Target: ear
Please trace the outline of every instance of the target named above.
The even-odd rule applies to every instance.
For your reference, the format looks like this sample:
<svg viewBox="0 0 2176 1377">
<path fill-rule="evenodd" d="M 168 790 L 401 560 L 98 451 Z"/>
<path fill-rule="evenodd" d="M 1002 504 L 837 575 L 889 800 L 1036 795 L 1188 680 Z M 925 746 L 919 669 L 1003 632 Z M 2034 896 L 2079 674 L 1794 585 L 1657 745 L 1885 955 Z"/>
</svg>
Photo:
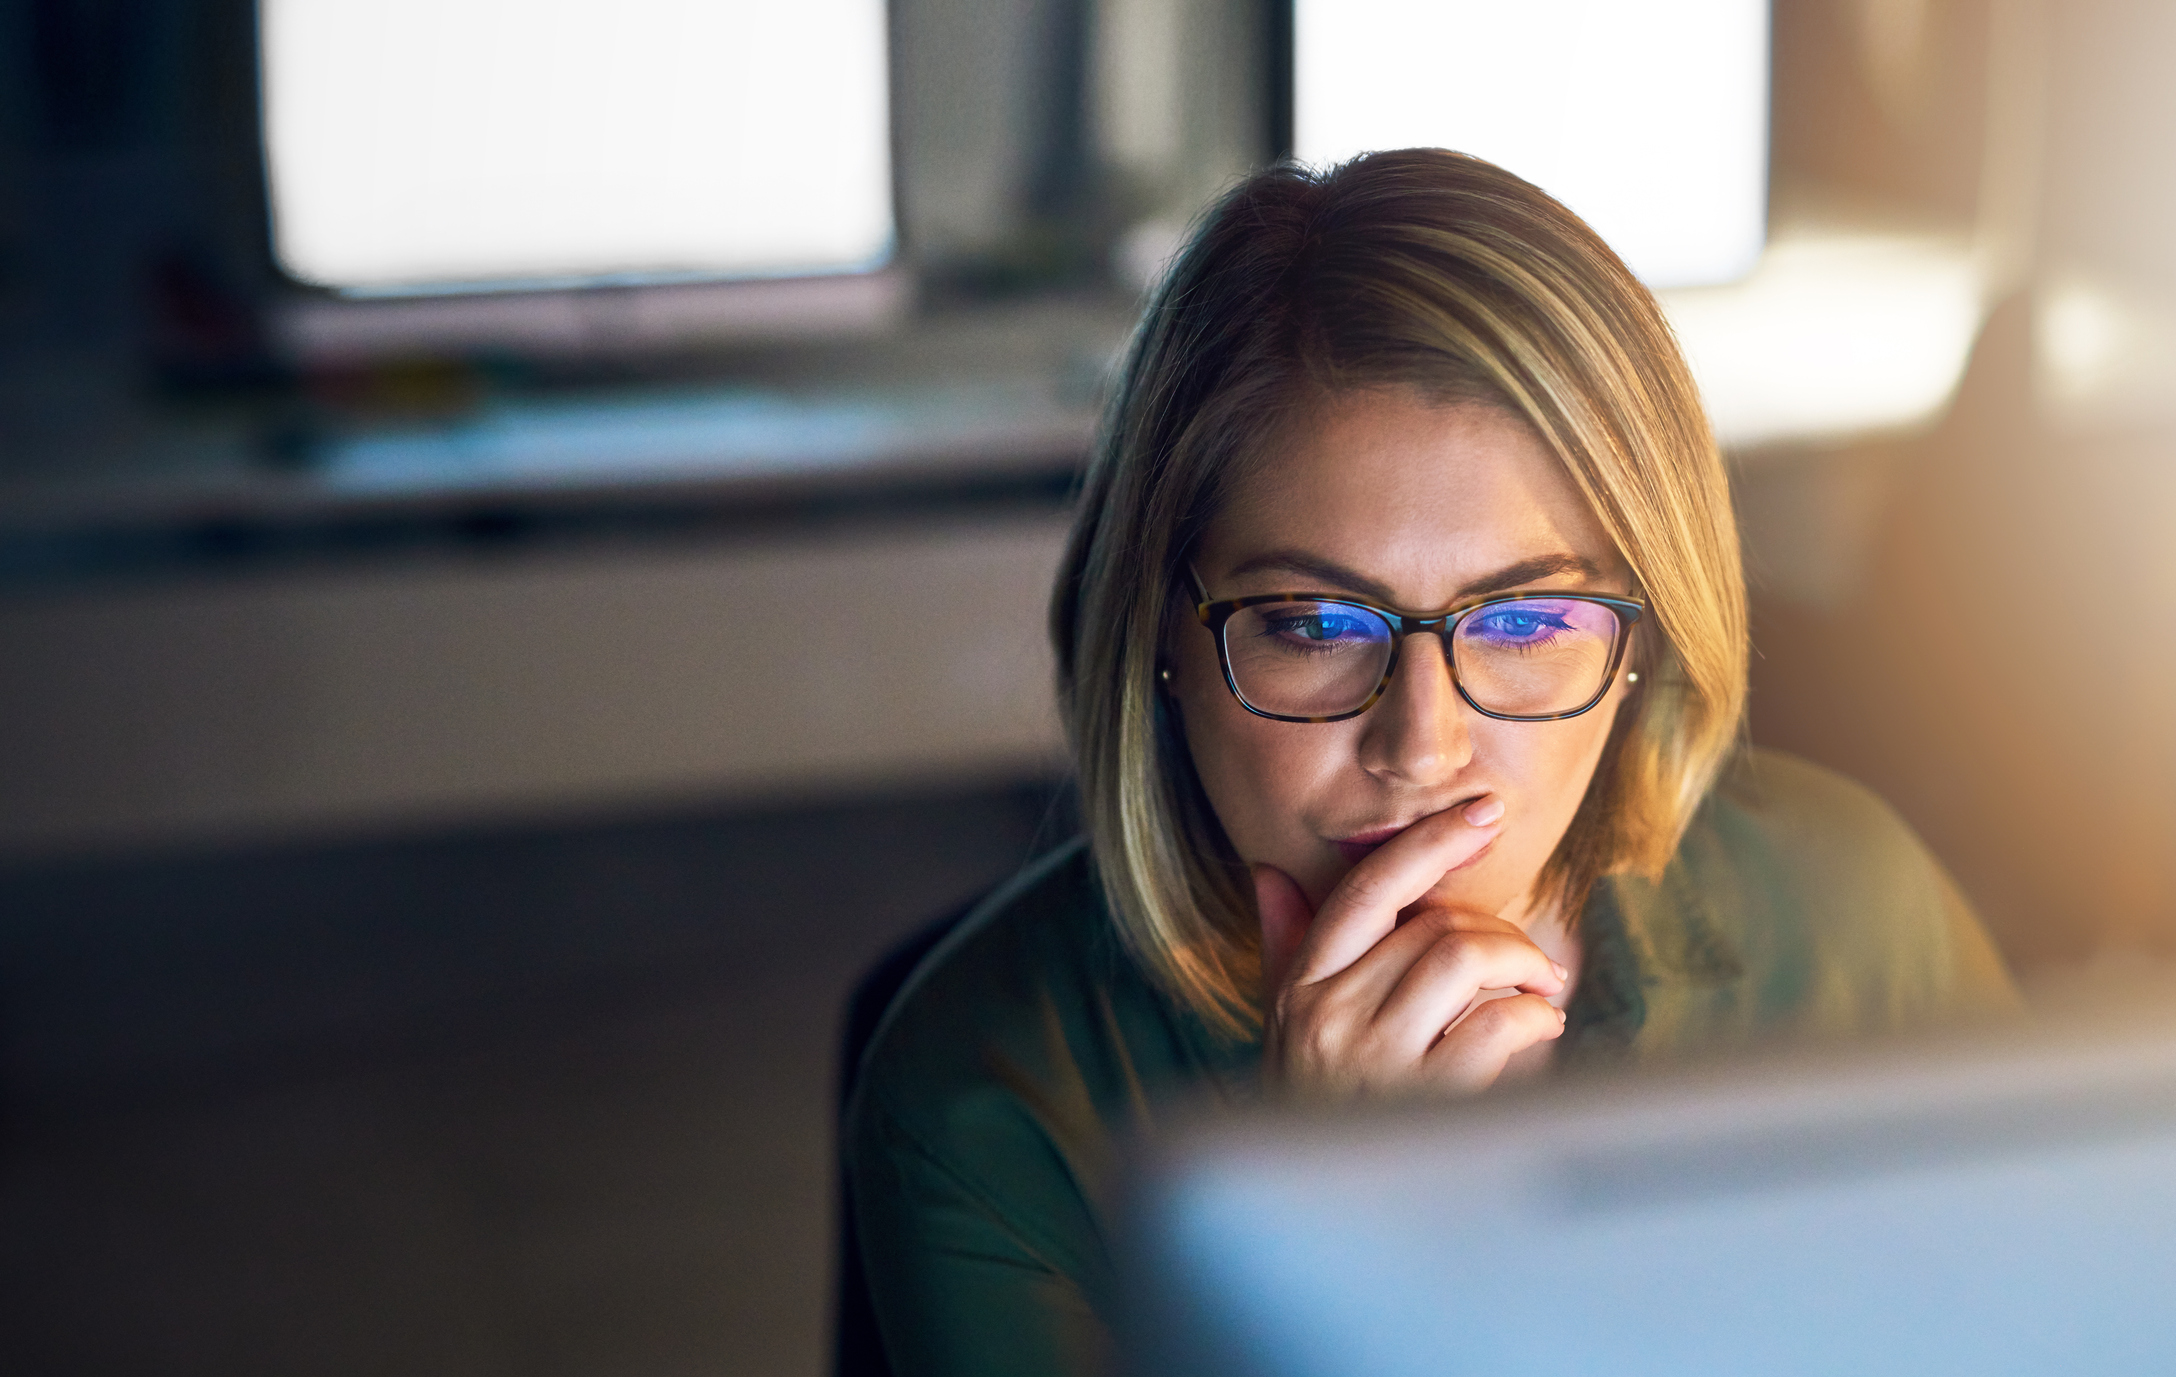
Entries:
<svg viewBox="0 0 2176 1377">
<path fill-rule="evenodd" d="M 1251 866 L 1261 933 L 1261 947 L 1265 994 L 1281 987 L 1315 916 L 1308 900 L 1294 880 L 1278 868 L 1265 864 Z"/>
<path fill-rule="evenodd" d="M 1154 688 L 1168 697 L 1179 688 L 1181 642 L 1195 622 L 1187 589 L 1193 577 L 1189 566 L 1183 574 L 1169 583 L 1165 608 L 1157 632 Z"/>
</svg>

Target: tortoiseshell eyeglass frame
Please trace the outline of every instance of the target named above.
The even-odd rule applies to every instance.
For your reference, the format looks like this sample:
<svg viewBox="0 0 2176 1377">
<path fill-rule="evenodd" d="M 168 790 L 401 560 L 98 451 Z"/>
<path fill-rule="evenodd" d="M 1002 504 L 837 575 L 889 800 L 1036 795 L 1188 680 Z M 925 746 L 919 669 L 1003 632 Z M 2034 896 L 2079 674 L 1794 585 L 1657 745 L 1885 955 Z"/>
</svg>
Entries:
<svg viewBox="0 0 2176 1377">
<path fill-rule="evenodd" d="M 1555 721 L 1579 716 L 1595 707 L 1607 693 L 1622 660 L 1631 629 L 1647 608 L 1640 598 L 1538 590 L 1484 596 L 1432 616 L 1411 615 L 1344 595 L 1302 591 L 1266 593 L 1211 601 L 1198 575 L 1188 571 L 1198 598 L 1194 614 L 1212 635 L 1227 688 L 1248 713 L 1271 720 L 1307 724 L 1341 722 L 1361 715 L 1381 699 L 1395 675 L 1405 637 L 1422 632 L 1437 633 L 1445 649 L 1446 667 L 1461 698 L 1478 713 L 1496 720 L 1527 722 Z M 1391 649 L 1378 683 L 1363 703 L 1347 712 L 1325 716 L 1294 716 L 1266 711 L 1248 701 L 1233 673 L 1224 631 L 1231 616 L 1244 608 L 1288 600 L 1325 603 L 1362 609 L 1384 620 L 1391 628 Z M 1575 708 L 1551 714 L 1522 715 L 1494 712 L 1474 700 L 1457 674 L 1452 638 L 1460 621 L 1477 610 L 1512 603 L 1537 600 L 1587 602 L 1606 607 L 1616 614 L 1616 628 L 1606 669 L 1593 696 Z"/>
</svg>

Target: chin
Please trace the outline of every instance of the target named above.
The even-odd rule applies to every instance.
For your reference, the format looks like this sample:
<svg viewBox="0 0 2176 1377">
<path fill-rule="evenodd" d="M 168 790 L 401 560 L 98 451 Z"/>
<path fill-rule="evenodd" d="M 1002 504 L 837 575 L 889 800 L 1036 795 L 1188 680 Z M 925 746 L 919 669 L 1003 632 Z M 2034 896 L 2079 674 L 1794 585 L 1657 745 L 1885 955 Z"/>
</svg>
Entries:
<svg viewBox="0 0 2176 1377">
<path fill-rule="evenodd" d="M 1486 910 L 1491 913 L 1499 913 L 1516 901 L 1522 891 L 1520 886 L 1509 881 L 1502 859 L 1493 855 L 1492 850 L 1485 850 L 1465 866 L 1446 874 L 1421 900 L 1421 904 Z"/>
</svg>

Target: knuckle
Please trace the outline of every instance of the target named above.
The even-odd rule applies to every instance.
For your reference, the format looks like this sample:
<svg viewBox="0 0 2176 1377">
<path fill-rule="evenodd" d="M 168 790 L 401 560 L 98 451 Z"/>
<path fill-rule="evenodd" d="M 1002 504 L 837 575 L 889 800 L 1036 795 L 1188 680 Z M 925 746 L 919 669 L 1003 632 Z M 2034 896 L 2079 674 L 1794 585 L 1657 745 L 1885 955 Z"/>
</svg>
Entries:
<svg viewBox="0 0 2176 1377">
<path fill-rule="evenodd" d="M 1339 1058 L 1343 1041 L 1332 1027 L 1323 1021 L 1315 1020 L 1287 1033 L 1287 1045 L 1309 1062 L 1320 1065 L 1335 1063 Z"/>
<path fill-rule="evenodd" d="M 1446 931 L 1462 931 L 1476 933 L 1520 932 L 1516 925 L 1501 917 L 1484 910 L 1437 903 L 1432 903 L 1414 915 L 1414 921 L 1426 920 Z"/>
<path fill-rule="evenodd" d="M 1486 945 L 1475 940 L 1472 934 L 1452 931 L 1437 939 L 1423 958 L 1440 974 L 1453 978 L 1474 976 L 1487 960 Z"/>
<path fill-rule="evenodd" d="M 1490 1036 L 1506 1031 L 1510 1028 L 1516 1015 L 1505 1007 L 1515 1001 L 1508 999 L 1493 999 L 1477 1008 L 1465 1019 L 1465 1026 L 1472 1028 L 1477 1035 Z"/>
<path fill-rule="evenodd" d="M 1554 1008 L 1539 996 L 1529 994 L 1494 999 L 1474 1010 L 1466 1021 L 1485 1036 L 1535 1033 L 1555 1028 L 1558 1023 Z"/>
<path fill-rule="evenodd" d="M 1449 911 L 1440 909 L 1431 909 L 1417 915 L 1410 921 L 1419 925 L 1438 942 L 1457 939 L 1464 935 L 1455 915 Z"/>
<path fill-rule="evenodd" d="M 1357 1068 L 1367 1069 L 1379 1075 L 1389 1072 L 1399 1059 L 1399 1049 L 1384 1030 L 1371 1027 L 1357 1035 L 1346 1050 L 1347 1059 Z"/>
</svg>

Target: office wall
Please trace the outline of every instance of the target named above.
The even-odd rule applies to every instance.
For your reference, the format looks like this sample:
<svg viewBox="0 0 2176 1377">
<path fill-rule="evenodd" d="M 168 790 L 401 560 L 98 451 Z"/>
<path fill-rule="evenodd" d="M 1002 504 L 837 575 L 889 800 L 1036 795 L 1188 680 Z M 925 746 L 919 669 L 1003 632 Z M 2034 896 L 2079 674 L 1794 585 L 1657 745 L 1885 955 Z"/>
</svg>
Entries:
<svg viewBox="0 0 2176 1377">
<path fill-rule="evenodd" d="M 464 558 L 16 592 L 0 597 L 0 855 L 436 826 L 485 819 L 567 816 L 717 799 L 794 801 L 918 780 L 1026 777 L 1056 770 L 1060 752 L 1041 615 L 1064 533 L 1061 513 L 1028 512 L 688 545 Z"/>
<path fill-rule="evenodd" d="M 1753 735 L 1860 777 L 1899 807 L 1957 874 L 2021 971 L 2098 959 L 2117 965 L 2176 954 L 2176 723 L 2168 708 L 2176 672 L 2176 570 L 2168 535 L 2176 506 L 2176 357 L 2166 335 L 2176 288 L 2176 186 L 2166 151 L 2176 132 L 2176 96 L 2162 74 L 2176 46 L 2176 10 L 2139 0 L 1996 4 L 1877 7 L 1802 3 L 1778 6 L 1778 161 L 1839 203 L 1885 194 L 1930 215 L 1967 222 L 2022 174 L 2027 190 L 2013 210 L 2019 274 L 1993 308 L 1953 406 L 1923 433 L 1738 456 L 1736 482 L 1754 588 Z M 2033 33 L 2024 80 L 1994 91 L 1944 76 L 1943 56 L 1984 71 L 1989 18 L 2005 10 Z M 1868 22 L 1912 10 L 1924 24 L 1917 52 L 1870 60 Z M 2025 169 L 1992 166 L 1980 156 L 1988 126 L 2008 121 Z M 2075 312 L 2108 337 L 2078 372 Z M 1875 91 L 1887 61 L 1891 91 Z"/>
</svg>

